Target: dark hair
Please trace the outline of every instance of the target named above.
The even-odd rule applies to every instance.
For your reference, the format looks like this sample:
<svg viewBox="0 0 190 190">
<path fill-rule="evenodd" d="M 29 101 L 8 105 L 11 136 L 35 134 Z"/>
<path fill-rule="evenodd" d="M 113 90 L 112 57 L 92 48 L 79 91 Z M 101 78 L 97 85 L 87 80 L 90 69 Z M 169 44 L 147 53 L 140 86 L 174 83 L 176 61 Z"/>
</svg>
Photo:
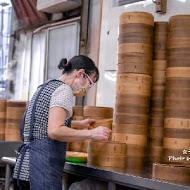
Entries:
<svg viewBox="0 0 190 190">
<path fill-rule="evenodd" d="M 75 56 L 71 59 L 68 62 L 65 58 L 61 60 L 58 66 L 59 69 L 64 71 L 62 73 L 64 74 L 66 73 L 68 74 L 72 72 L 74 70 L 84 69 L 86 74 L 90 75 L 91 74 L 95 72 L 96 74 L 96 78 L 95 82 L 97 82 L 99 78 L 99 72 L 97 67 L 96 67 L 94 62 L 88 57 L 83 55 L 78 55 L 80 56 Z"/>
</svg>

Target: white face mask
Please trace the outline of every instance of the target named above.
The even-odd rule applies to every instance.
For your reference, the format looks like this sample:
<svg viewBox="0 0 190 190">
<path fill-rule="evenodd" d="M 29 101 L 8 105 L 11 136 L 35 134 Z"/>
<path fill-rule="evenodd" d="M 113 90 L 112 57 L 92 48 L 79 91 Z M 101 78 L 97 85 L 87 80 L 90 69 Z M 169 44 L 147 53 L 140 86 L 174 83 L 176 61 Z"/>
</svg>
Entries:
<svg viewBox="0 0 190 190">
<path fill-rule="evenodd" d="M 79 80 L 81 79 L 78 79 L 78 84 L 73 88 L 73 92 L 74 96 L 81 97 L 85 95 L 86 94 L 89 87 L 89 85 L 88 80 L 84 86 L 81 85 Z"/>
</svg>

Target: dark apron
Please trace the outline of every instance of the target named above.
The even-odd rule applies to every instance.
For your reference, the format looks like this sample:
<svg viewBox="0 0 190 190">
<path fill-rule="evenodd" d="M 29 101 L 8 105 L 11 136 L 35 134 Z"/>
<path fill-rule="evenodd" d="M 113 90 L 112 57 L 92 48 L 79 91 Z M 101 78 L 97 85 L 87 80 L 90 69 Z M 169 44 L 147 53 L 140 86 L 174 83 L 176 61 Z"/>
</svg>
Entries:
<svg viewBox="0 0 190 190">
<path fill-rule="evenodd" d="M 20 149 L 20 153 L 22 153 L 20 164 L 18 170 L 18 175 L 17 179 L 19 185 L 19 177 L 21 169 L 21 167 L 24 157 L 26 150 L 29 149 L 29 164 L 30 174 L 29 172 L 30 180 L 30 189 L 33 190 L 60 190 L 62 189 L 62 185 L 63 169 L 65 161 L 66 144 L 67 143 L 54 140 L 51 140 L 49 137 L 44 139 L 34 140 L 33 137 L 33 131 L 35 120 L 35 114 L 36 104 L 38 100 L 40 94 L 45 87 L 50 81 L 46 82 L 48 83 L 43 84 L 36 97 L 32 110 L 31 120 L 30 125 L 29 144 L 23 144 L 21 148 Z M 21 122 L 21 127 L 22 131 L 21 135 L 23 139 L 24 116 Z"/>
</svg>

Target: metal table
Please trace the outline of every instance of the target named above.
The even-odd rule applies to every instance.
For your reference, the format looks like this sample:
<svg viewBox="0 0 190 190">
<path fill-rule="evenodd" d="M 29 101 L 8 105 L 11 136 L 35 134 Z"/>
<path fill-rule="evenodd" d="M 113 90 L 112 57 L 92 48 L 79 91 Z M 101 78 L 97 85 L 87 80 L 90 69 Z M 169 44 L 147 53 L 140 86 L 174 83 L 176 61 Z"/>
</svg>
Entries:
<svg viewBox="0 0 190 190">
<path fill-rule="evenodd" d="M 149 189 L 158 190 L 190 190 L 190 186 L 180 184 L 176 184 L 171 182 L 161 181 L 154 179 L 143 177 L 128 174 L 116 171 L 110 171 L 103 169 L 91 166 L 88 166 L 84 164 L 79 164 L 67 163 L 66 161 L 64 171 L 65 173 L 77 175 L 82 176 L 108 182 L 108 190 L 112 190 L 116 189 L 117 184 L 120 185 L 127 187 L 130 187 L 138 189 L 144 189 L 151 190 Z M 6 184 L 5 190 L 9 190 L 9 180 L 11 175 L 10 170 L 11 166 L 15 165 L 16 158 L 6 157 L 1 158 L 2 162 L 6 164 L 6 181 L 5 186 Z"/>
</svg>

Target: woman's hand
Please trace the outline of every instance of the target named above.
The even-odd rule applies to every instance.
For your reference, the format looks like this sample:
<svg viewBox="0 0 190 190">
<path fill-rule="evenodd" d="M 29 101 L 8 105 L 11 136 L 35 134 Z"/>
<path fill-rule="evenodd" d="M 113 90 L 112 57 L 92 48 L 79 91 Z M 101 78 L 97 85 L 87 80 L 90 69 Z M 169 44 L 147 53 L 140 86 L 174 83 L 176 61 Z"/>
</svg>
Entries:
<svg viewBox="0 0 190 190">
<path fill-rule="evenodd" d="M 111 130 L 106 127 L 100 126 L 96 128 L 90 130 L 91 132 L 91 139 L 96 140 L 103 140 L 107 141 L 108 140 L 111 133 Z"/>
<path fill-rule="evenodd" d="M 94 124 L 95 124 L 96 120 L 94 119 L 86 118 L 88 119 L 81 120 L 80 123 L 81 126 L 87 129 L 92 129 Z"/>
</svg>

